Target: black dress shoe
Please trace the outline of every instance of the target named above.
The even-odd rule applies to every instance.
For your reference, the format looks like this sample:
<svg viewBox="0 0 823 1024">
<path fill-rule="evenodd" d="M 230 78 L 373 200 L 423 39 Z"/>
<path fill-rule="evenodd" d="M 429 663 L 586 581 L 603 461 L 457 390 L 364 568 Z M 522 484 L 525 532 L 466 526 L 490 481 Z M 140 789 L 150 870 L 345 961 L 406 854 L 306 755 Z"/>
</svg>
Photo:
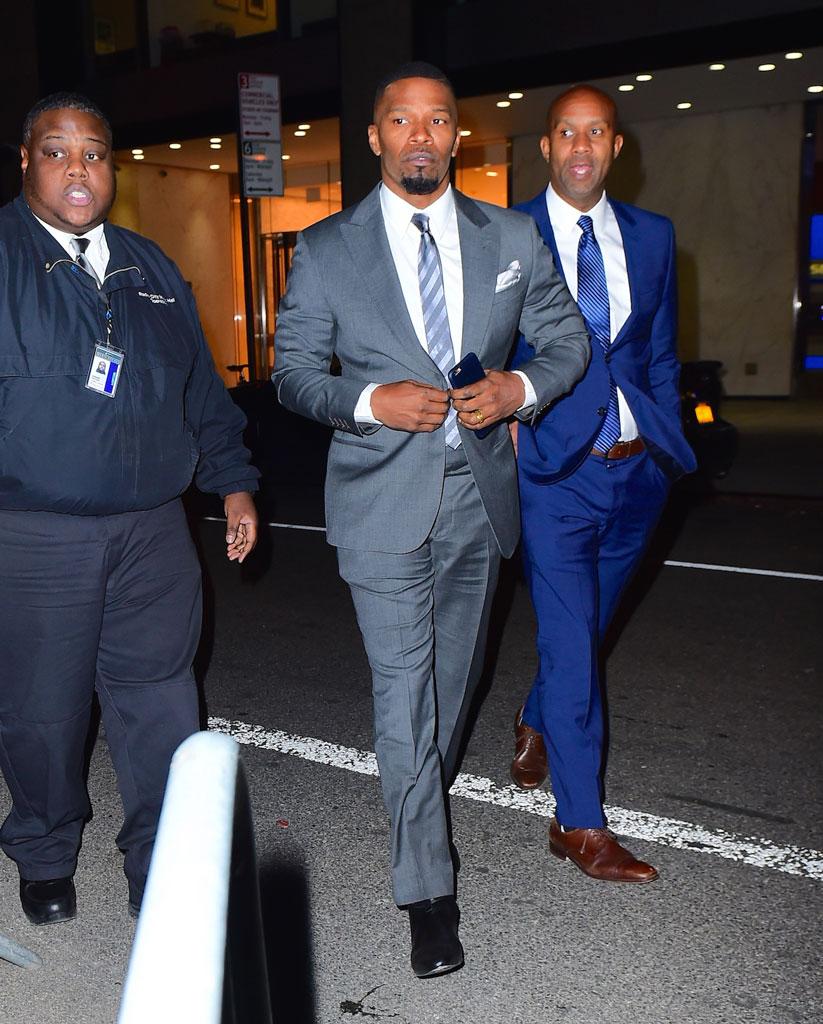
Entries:
<svg viewBox="0 0 823 1024">
<path fill-rule="evenodd" d="M 455 970 L 463 966 L 464 960 L 463 948 L 458 937 L 459 910 L 454 896 L 445 896 L 415 903 L 408 906 L 411 935 L 411 965 L 416 976 L 420 978 L 432 977 Z"/>
<path fill-rule="evenodd" d="M 39 925 L 59 922 L 69 920 L 76 916 L 76 894 L 72 877 L 64 877 L 47 880 L 27 880 L 21 877 L 20 882 L 20 898 L 23 911 L 32 924 Z"/>
</svg>

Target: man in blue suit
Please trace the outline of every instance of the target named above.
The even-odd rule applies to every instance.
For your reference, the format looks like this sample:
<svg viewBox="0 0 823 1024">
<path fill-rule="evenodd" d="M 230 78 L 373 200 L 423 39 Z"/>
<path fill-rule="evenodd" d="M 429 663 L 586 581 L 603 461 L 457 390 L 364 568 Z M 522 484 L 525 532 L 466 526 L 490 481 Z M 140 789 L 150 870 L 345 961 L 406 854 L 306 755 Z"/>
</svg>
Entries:
<svg viewBox="0 0 823 1024">
<path fill-rule="evenodd" d="M 598 664 L 599 647 L 622 592 L 638 564 L 667 499 L 671 481 L 695 468 L 694 456 L 683 436 L 680 420 L 676 347 L 676 281 L 674 233 L 669 219 L 607 198 L 604 181 L 622 146 L 613 99 L 589 85 L 579 85 L 558 96 L 548 111 L 547 133 L 539 143 L 550 170 L 549 188 L 518 208 L 532 215 L 585 319 L 591 338 L 592 359 L 585 376 L 532 426 L 516 426 L 526 572 L 537 617 L 539 666 L 536 680 L 515 721 L 516 748 L 511 770 L 515 783 L 526 790 L 541 785 L 550 770 L 557 807 L 549 832 L 550 851 L 597 879 L 638 883 L 655 880 L 658 871 L 623 848 L 606 826 L 603 808 L 602 773 L 604 725 Z M 521 336 L 513 366 L 529 358 L 531 349 Z"/>
</svg>

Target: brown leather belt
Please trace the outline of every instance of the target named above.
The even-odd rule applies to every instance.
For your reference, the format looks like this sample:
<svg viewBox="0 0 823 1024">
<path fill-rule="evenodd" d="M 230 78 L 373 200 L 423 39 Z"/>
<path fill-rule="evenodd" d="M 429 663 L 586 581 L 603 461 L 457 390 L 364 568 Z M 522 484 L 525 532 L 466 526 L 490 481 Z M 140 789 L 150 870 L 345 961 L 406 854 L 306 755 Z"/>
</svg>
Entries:
<svg viewBox="0 0 823 1024">
<path fill-rule="evenodd" d="M 642 438 L 638 437 L 630 441 L 624 441 L 615 443 L 609 450 L 605 452 L 595 449 L 590 450 L 592 455 L 611 460 L 618 460 L 627 458 L 643 451 L 646 447 Z"/>
</svg>

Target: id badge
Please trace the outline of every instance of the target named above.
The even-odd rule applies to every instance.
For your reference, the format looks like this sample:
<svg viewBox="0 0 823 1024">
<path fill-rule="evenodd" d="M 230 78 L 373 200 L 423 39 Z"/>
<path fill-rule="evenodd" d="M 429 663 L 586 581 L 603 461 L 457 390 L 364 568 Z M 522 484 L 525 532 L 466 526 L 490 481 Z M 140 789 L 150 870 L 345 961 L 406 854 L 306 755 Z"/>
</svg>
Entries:
<svg viewBox="0 0 823 1024">
<path fill-rule="evenodd" d="M 125 352 L 106 345 L 96 344 L 85 388 L 111 398 L 115 397 L 125 357 Z"/>
</svg>

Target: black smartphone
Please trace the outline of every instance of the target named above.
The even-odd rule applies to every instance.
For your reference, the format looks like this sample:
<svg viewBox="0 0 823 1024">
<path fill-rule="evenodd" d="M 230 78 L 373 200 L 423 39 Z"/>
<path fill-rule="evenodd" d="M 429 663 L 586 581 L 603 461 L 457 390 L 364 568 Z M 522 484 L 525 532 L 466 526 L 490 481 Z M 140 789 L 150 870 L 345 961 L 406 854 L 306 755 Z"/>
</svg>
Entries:
<svg viewBox="0 0 823 1024">
<path fill-rule="evenodd" d="M 448 372 L 448 378 L 452 388 L 457 389 L 474 383 L 485 378 L 485 373 L 479 360 L 474 352 L 468 352 Z M 495 428 L 496 424 L 473 431 L 476 437 L 483 439 Z"/>
</svg>

